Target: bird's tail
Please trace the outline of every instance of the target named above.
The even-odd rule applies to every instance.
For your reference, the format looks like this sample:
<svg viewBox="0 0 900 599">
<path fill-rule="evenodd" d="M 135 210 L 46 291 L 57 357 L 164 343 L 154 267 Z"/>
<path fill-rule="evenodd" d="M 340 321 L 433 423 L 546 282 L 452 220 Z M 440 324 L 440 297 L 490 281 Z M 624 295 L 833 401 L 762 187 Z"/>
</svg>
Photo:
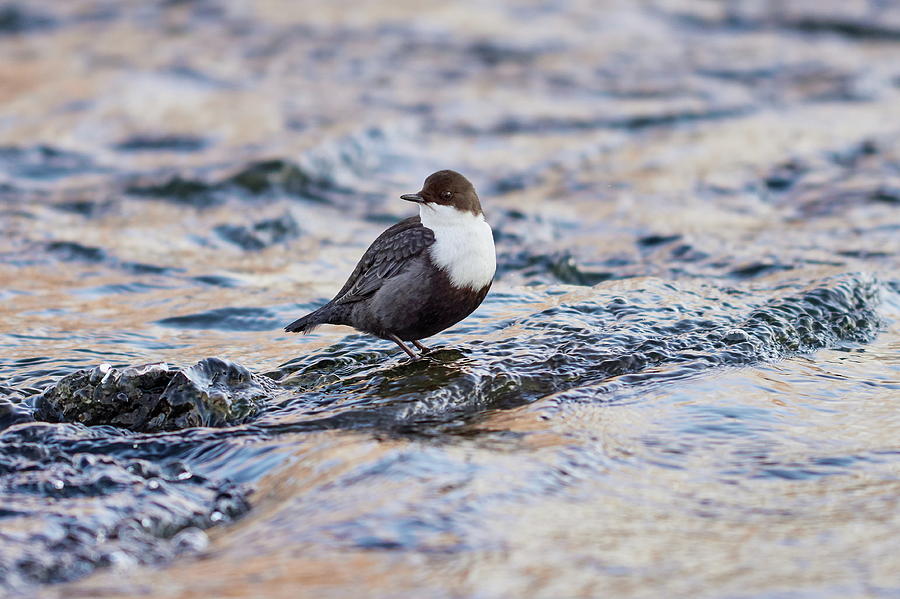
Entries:
<svg viewBox="0 0 900 599">
<path fill-rule="evenodd" d="M 333 324 L 331 317 L 331 305 L 326 305 L 311 313 L 302 317 L 286 326 L 284 330 L 287 332 L 297 332 L 305 334 L 310 332 L 320 325 L 325 324 Z"/>
</svg>

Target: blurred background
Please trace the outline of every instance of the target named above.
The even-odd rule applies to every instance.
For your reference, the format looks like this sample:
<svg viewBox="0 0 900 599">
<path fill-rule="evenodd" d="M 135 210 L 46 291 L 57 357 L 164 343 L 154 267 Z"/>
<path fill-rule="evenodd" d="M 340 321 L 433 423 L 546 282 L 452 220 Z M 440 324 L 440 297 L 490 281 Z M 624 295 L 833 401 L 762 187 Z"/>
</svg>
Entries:
<svg viewBox="0 0 900 599">
<path fill-rule="evenodd" d="M 365 589 L 367 596 L 706 596 L 755 597 L 894 596 L 900 592 L 898 559 L 900 330 L 900 3 L 895 0 L 732 0 L 371 2 L 32 0 L 0 3 L 0 430 L 0 572 L 0 592 L 57 596 L 342 596 Z M 367 245 L 388 225 L 412 213 L 399 194 L 416 192 L 429 172 L 455 168 L 474 182 L 496 236 L 499 272 L 492 293 L 477 314 L 435 341 L 455 348 L 419 365 L 404 365 L 387 344 L 333 327 L 302 338 L 280 328 L 335 293 Z M 121 367 L 161 361 L 184 367 L 216 355 L 279 382 L 268 409 L 249 425 L 161 434 L 33 423 L 33 399 L 62 376 L 103 363 Z"/>
</svg>

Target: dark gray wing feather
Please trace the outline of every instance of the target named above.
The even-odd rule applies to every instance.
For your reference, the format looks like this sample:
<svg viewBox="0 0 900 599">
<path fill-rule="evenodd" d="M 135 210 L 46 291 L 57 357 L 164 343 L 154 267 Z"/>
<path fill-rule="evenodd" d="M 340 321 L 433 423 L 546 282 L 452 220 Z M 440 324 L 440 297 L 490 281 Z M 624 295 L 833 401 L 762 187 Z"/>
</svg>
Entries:
<svg viewBox="0 0 900 599">
<path fill-rule="evenodd" d="M 401 272 L 410 260 L 434 243 L 434 232 L 422 225 L 419 217 L 415 216 L 404 220 L 386 230 L 374 241 L 361 258 L 348 280 L 332 301 L 335 304 L 344 304 L 359 301 L 371 295 L 381 287 L 385 280 L 392 278 Z"/>
</svg>

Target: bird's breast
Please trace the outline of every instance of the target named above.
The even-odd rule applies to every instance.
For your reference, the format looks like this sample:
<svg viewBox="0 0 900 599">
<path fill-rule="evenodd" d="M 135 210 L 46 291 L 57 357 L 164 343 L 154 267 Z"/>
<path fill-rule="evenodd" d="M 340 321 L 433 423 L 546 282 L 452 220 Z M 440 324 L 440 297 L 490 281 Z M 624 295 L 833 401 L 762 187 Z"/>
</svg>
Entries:
<svg viewBox="0 0 900 599">
<path fill-rule="evenodd" d="M 435 232 L 435 240 L 429 249 L 432 262 L 446 273 L 452 285 L 458 288 L 466 288 L 474 291 L 481 290 L 493 280 L 496 268 L 496 256 L 491 227 L 483 218 L 474 218 L 469 222 L 430 227 Z"/>
</svg>

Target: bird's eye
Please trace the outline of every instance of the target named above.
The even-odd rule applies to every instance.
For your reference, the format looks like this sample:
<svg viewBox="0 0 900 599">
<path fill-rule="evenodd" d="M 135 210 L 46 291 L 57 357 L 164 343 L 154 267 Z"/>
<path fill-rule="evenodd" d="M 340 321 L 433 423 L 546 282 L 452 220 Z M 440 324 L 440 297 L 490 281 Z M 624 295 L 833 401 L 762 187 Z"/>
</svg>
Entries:
<svg viewBox="0 0 900 599">
<path fill-rule="evenodd" d="M 441 194 L 441 198 L 445 200 L 449 200 L 452 196 L 453 195 L 451 191 L 443 191 Z"/>
</svg>

